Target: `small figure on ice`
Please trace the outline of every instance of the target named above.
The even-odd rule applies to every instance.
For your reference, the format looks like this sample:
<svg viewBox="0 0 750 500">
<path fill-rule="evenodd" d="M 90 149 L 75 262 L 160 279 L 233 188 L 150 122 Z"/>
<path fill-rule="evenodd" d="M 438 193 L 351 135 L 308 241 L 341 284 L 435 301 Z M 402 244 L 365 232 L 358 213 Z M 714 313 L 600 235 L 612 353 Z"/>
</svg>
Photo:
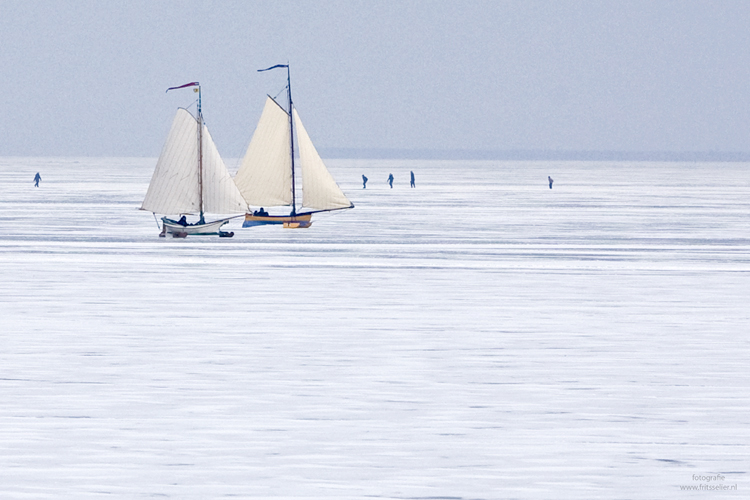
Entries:
<svg viewBox="0 0 750 500">
<path fill-rule="evenodd" d="M 40 186 L 39 185 L 40 180 L 41 182 L 41 177 L 39 173 L 37 172 L 34 178 L 35 186 L 36 187 Z"/>
<path fill-rule="evenodd" d="M 362 177 L 363 183 L 363 189 L 366 189 L 366 184 L 368 180 L 368 179 L 363 173 Z"/>
<path fill-rule="evenodd" d="M 553 183 L 554 182 L 552 178 L 549 176 L 548 175 L 549 187 L 551 189 L 552 189 Z"/>
<path fill-rule="evenodd" d="M 387 182 L 389 183 L 391 190 L 393 186 L 393 182 L 394 178 L 392 174 L 393 173 L 390 173 Z"/>
<path fill-rule="evenodd" d="M 410 171 L 410 186 L 411 188 L 415 188 L 415 179 L 414 172 L 412 171 Z"/>
</svg>

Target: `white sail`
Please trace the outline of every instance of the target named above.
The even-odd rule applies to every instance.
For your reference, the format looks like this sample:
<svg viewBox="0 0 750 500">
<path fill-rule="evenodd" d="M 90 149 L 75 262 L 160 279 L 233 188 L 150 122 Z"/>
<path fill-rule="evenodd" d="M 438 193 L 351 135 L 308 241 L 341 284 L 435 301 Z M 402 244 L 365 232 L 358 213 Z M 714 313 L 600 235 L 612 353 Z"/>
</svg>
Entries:
<svg viewBox="0 0 750 500">
<path fill-rule="evenodd" d="M 297 134 L 297 139 L 300 157 L 299 162 L 302 175 L 303 193 L 303 207 L 321 210 L 329 210 L 343 208 L 350 208 L 352 204 L 339 187 L 327 169 L 314 146 L 301 121 L 295 108 L 293 113 Z"/>
<path fill-rule="evenodd" d="M 196 119 L 184 109 L 178 109 L 166 142 L 162 150 L 141 208 L 155 213 L 166 214 L 192 213 L 200 211 L 200 193 L 198 163 L 198 128 Z"/>
<path fill-rule="evenodd" d="M 268 97 L 265 106 L 242 163 L 235 177 L 234 181 L 248 204 L 267 207 L 288 205 L 292 204 L 292 184 L 289 115 L 272 98 Z"/>
<path fill-rule="evenodd" d="M 203 126 L 203 184 L 201 190 L 198 140 L 198 122 L 190 113 L 183 109 L 178 109 L 169 134 L 159 159 L 141 209 L 163 214 L 199 213 L 201 209 L 200 197 L 203 193 L 203 212 L 225 214 L 246 212 L 247 206 L 220 156 L 207 128 Z"/>
<path fill-rule="evenodd" d="M 206 126 L 204 124 L 203 133 L 203 205 L 204 212 L 219 214 L 228 214 L 243 213 L 247 211 L 247 205 L 223 162 Z"/>
</svg>

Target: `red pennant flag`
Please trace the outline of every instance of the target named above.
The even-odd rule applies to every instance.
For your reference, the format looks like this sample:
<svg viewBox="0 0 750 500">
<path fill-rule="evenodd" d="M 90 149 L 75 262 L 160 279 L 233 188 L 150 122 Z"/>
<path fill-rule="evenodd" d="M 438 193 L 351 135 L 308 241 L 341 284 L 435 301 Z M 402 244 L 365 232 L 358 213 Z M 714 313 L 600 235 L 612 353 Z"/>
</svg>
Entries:
<svg viewBox="0 0 750 500">
<path fill-rule="evenodd" d="M 180 86 L 168 88 L 166 92 L 167 92 L 171 90 L 184 88 L 189 87 L 199 86 L 199 82 L 190 82 L 192 83 L 185 84 Z"/>
</svg>

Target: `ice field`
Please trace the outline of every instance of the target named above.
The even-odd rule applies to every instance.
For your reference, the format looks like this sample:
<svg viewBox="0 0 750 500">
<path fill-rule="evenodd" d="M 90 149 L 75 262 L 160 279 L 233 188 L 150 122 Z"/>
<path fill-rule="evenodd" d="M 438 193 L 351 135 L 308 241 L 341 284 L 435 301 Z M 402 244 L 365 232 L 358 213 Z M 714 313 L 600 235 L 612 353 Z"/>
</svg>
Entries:
<svg viewBox="0 0 750 500">
<path fill-rule="evenodd" d="M 592 498 L 748 498 L 750 489 L 750 165 L 741 163 L 553 162 L 329 160 L 328 168 L 357 208 L 315 218 L 311 229 L 241 228 L 241 218 L 228 225 L 235 237 L 161 238 L 153 214 L 138 210 L 157 160 L 105 158 L 1 158 L 0 173 L 0 499 L 175 498 L 507 499 Z M 685 491 L 698 485 L 728 487 L 724 490 Z M 409 170 L 415 171 L 417 189 L 409 189 Z M 43 177 L 39 189 L 32 182 L 36 171 Z M 385 179 L 392 172 L 396 180 L 391 190 Z M 361 174 L 371 179 L 363 191 Z"/>
</svg>

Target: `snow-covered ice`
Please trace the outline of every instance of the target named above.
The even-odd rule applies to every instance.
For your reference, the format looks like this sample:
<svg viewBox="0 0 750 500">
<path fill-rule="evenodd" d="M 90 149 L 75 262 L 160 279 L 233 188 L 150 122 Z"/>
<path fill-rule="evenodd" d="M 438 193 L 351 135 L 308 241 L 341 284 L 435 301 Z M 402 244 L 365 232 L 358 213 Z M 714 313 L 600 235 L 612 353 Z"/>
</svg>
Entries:
<svg viewBox="0 0 750 500">
<path fill-rule="evenodd" d="M 747 163 L 512 162 L 334 160 L 328 166 L 357 208 L 316 219 L 311 229 L 241 228 L 239 219 L 229 225 L 236 237 L 159 238 L 154 216 L 138 210 L 151 176 L 155 159 L 0 158 L 0 497 L 9 499 L 106 498 L 345 498 L 350 499 L 679 498 L 696 496 L 680 488 L 708 483 L 694 477 L 722 474 L 725 479 L 710 483 L 737 487 L 721 496 L 748 496 L 750 451 L 750 180 Z M 409 170 L 415 171 L 417 189 L 409 189 Z M 42 173 L 40 188 L 32 187 L 35 172 Z M 396 179 L 393 190 L 385 182 L 390 171 Z M 361 189 L 361 174 L 369 176 L 368 189 Z"/>
</svg>

